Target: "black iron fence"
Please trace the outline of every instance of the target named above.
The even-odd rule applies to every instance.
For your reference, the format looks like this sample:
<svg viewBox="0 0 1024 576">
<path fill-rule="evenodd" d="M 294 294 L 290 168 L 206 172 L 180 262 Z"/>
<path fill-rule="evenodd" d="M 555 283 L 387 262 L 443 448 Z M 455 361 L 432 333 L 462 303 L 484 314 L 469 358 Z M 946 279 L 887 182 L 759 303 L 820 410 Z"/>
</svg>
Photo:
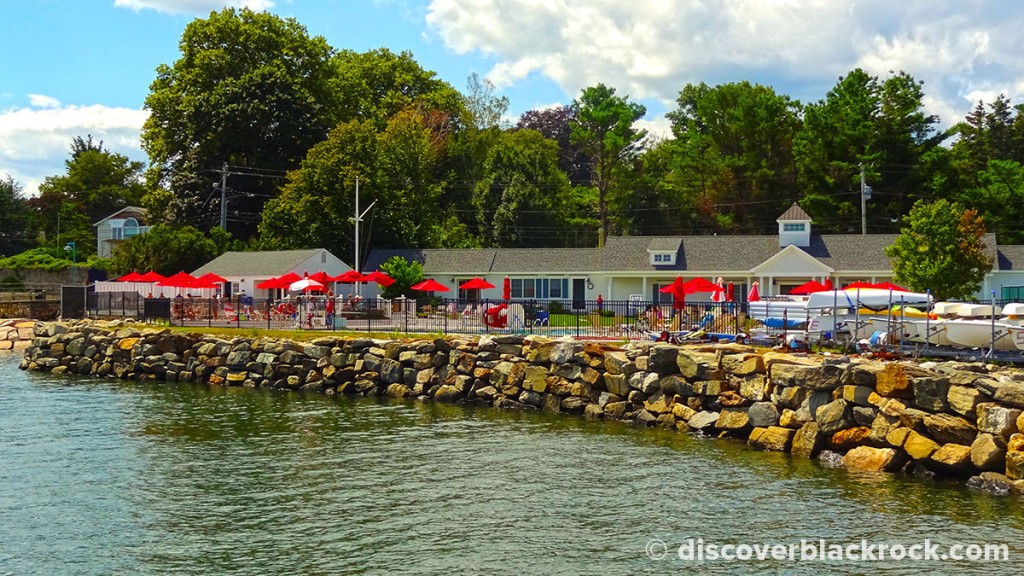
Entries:
<svg viewBox="0 0 1024 576">
<path fill-rule="evenodd" d="M 89 293 L 86 315 L 94 318 L 131 317 L 178 326 L 225 326 L 289 330 L 341 330 L 372 333 L 507 334 L 537 334 L 597 339 L 706 338 L 732 336 L 747 331 L 746 305 L 741 303 L 691 302 L 676 308 L 672 303 L 647 301 L 616 301 L 468 300 L 443 298 L 395 299 L 356 299 L 303 296 L 272 300 L 241 296 L 232 298 L 144 298 L 135 292 Z"/>
</svg>

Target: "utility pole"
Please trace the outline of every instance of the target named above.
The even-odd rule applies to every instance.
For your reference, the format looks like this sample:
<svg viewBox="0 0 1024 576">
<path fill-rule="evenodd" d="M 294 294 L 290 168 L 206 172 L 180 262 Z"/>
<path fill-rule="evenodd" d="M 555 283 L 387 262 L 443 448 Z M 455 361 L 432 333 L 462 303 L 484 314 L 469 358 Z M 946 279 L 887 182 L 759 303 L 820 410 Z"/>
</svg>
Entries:
<svg viewBox="0 0 1024 576">
<path fill-rule="evenodd" d="M 861 210 L 862 214 L 861 218 L 862 230 L 862 235 L 867 235 L 867 230 L 866 205 L 866 201 L 871 198 L 872 190 L 870 186 L 866 185 L 865 167 L 861 162 L 860 167 L 861 202 Z"/>
<path fill-rule="evenodd" d="M 220 227 L 225 231 L 227 231 L 227 196 L 226 192 L 227 188 L 226 184 L 228 173 L 228 163 L 224 161 L 221 172 L 221 182 L 220 186 L 221 190 L 220 219 Z"/>
</svg>

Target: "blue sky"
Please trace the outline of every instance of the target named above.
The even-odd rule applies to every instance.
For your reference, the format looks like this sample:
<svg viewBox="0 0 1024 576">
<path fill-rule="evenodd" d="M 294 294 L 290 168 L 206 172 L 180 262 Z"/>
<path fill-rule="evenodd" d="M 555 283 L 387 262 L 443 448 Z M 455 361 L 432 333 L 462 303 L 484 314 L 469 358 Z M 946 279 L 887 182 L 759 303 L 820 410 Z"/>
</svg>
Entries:
<svg viewBox="0 0 1024 576">
<path fill-rule="evenodd" d="M 0 51 L 0 178 L 10 173 L 30 195 L 45 177 L 62 173 L 71 138 L 91 133 L 112 150 L 144 161 L 137 133 L 147 113 L 141 108 L 158 65 L 175 61 L 180 34 L 191 20 L 228 5 L 265 9 L 284 17 L 293 17 L 337 49 L 367 50 L 380 47 L 411 51 L 420 64 L 461 90 L 472 71 L 491 79 L 510 100 L 512 116 L 537 107 L 569 102 L 583 87 L 603 82 L 649 107 L 643 127 L 665 134 L 667 124 L 663 116 L 683 85 L 704 81 L 711 85 L 749 79 L 805 102 L 821 99 L 841 76 L 858 66 L 884 78 L 892 70 L 904 70 L 925 83 L 926 105 L 946 126 L 960 120 L 980 98 L 989 101 L 1004 92 L 1016 103 L 1024 90 L 1024 47 L 1019 31 L 1024 23 L 1024 4 L 1013 0 L 965 0 L 956 2 L 869 0 L 557 0 L 0 0 L 0 33 L 7 49 Z"/>
</svg>

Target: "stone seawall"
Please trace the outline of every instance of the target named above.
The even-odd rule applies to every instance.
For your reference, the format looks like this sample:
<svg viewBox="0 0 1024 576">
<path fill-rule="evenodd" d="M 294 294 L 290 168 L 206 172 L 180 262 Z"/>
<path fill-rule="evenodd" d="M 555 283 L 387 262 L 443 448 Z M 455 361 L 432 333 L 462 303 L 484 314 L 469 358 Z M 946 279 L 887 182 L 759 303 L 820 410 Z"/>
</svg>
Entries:
<svg viewBox="0 0 1024 576">
<path fill-rule="evenodd" d="M 37 323 L 21 369 L 138 380 L 204 382 L 212 385 L 299 390 L 330 394 L 354 394 L 493 405 L 498 408 L 559 412 L 741 439 L 758 448 L 812 458 L 826 452 L 850 469 L 912 473 L 964 479 L 972 486 L 1001 494 L 1024 494 L 1024 371 L 981 364 L 886 362 L 840 356 L 810 356 L 787 354 L 730 344 L 679 347 L 660 343 L 637 343 L 619 347 L 606 344 L 517 336 L 483 336 L 478 339 L 441 338 L 410 341 L 325 337 L 306 343 L 260 337 L 227 339 L 114 323 L 80 321 L 71 323 Z"/>
</svg>

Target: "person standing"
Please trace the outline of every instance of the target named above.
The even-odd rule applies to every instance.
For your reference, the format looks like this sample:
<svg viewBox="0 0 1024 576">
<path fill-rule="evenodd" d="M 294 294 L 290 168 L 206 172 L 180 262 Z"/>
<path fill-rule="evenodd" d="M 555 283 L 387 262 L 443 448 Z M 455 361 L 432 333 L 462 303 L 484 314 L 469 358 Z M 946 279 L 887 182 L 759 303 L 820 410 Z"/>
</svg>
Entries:
<svg viewBox="0 0 1024 576">
<path fill-rule="evenodd" d="M 327 291 L 327 298 L 325 304 L 325 323 L 327 327 L 333 329 L 335 323 L 334 319 L 335 307 L 334 296 L 333 291 Z"/>
</svg>

